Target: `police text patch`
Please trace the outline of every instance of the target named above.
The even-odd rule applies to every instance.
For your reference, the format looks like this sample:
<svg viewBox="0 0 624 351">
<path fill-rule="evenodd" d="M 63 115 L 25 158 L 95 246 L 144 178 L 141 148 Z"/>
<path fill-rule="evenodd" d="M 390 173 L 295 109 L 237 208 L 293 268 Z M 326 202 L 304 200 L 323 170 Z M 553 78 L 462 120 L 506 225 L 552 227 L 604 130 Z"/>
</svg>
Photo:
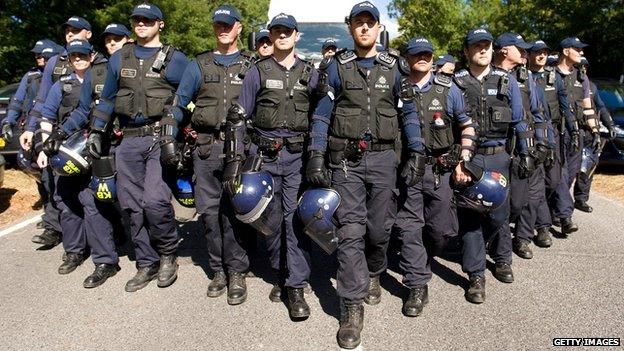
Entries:
<svg viewBox="0 0 624 351">
<path fill-rule="evenodd" d="M 135 78 L 137 74 L 137 70 L 133 69 L 121 69 L 120 76 L 126 78 Z"/>
<path fill-rule="evenodd" d="M 284 88 L 284 84 L 282 80 L 267 79 L 266 82 L 266 88 L 269 89 L 282 89 Z"/>
</svg>

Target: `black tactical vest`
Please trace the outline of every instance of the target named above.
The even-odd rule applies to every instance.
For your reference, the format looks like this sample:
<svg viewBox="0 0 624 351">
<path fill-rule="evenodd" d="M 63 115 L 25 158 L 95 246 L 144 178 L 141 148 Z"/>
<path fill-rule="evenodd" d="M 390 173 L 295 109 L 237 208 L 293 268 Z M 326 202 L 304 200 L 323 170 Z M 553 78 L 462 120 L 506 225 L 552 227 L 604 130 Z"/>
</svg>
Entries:
<svg viewBox="0 0 624 351">
<path fill-rule="evenodd" d="M 194 128 L 198 128 L 219 129 L 225 122 L 227 111 L 233 101 L 237 99 L 240 93 L 244 76 L 251 65 L 253 59 L 251 55 L 242 52 L 236 62 L 226 67 L 215 61 L 213 52 L 206 52 L 198 55 L 196 59 L 201 71 L 202 83 L 197 95 L 195 104 L 195 108 L 192 115 L 191 122 Z"/>
<path fill-rule="evenodd" d="M 166 66 L 176 49 L 167 44 L 160 50 L 148 59 L 140 60 L 134 55 L 135 43 L 127 43 L 120 50 L 120 69 L 119 87 L 115 101 L 115 113 L 133 119 L 140 114 L 154 120 L 160 120 L 165 112 L 165 107 L 172 104 L 176 88 L 165 79 Z M 158 63 L 154 63 L 159 55 L 162 60 L 162 66 L 157 70 Z"/>
<path fill-rule="evenodd" d="M 426 92 L 421 92 L 415 91 L 415 102 L 420 119 L 421 130 L 421 134 L 424 140 L 426 151 L 430 154 L 438 154 L 447 150 L 454 142 L 452 123 L 452 118 L 447 113 L 447 99 L 452 81 L 450 77 L 443 75 L 436 75 L 433 81 L 432 87 Z"/>
<path fill-rule="evenodd" d="M 59 80 L 61 86 L 62 98 L 57 114 L 57 123 L 61 125 L 76 107 L 77 109 L 80 99 L 80 92 L 82 84 L 78 79 L 70 76 L 62 76 Z"/>
<path fill-rule="evenodd" d="M 55 83 L 63 76 L 69 75 L 74 72 L 73 67 L 70 62 L 67 54 L 63 55 L 57 55 L 56 63 L 53 70 L 52 78 L 52 82 Z"/>
<path fill-rule="evenodd" d="M 100 56 L 95 59 L 91 65 L 91 89 L 93 100 L 96 105 L 100 98 L 103 89 L 107 74 L 108 66 L 108 60 L 102 56 Z"/>
<path fill-rule="evenodd" d="M 25 97 L 22 103 L 22 108 L 21 110 L 24 115 L 28 114 L 28 106 L 34 106 L 37 95 L 38 90 L 41 82 L 42 77 L 42 73 L 39 69 L 35 68 L 27 73 L 27 92 Z"/>
<path fill-rule="evenodd" d="M 509 128 L 512 121 L 512 113 L 510 105 L 510 101 L 507 92 L 509 89 L 509 74 L 503 70 L 491 66 L 489 74 L 480 81 L 474 77 L 465 69 L 461 70 L 455 74 L 454 79 L 459 88 L 463 90 L 467 107 L 471 112 L 471 117 L 478 123 L 477 134 L 481 142 L 490 139 L 503 139 L 508 136 Z"/>
<path fill-rule="evenodd" d="M 556 74 L 554 68 L 550 67 L 546 67 L 544 72 L 535 73 L 537 76 L 536 80 L 536 84 L 544 89 L 545 97 L 548 108 L 549 114 L 554 126 L 560 130 L 561 126 L 561 118 L 562 120 L 558 97 L 558 93 L 556 89 Z"/>
<path fill-rule="evenodd" d="M 330 131 L 332 136 L 345 139 L 354 139 L 371 138 L 371 142 L 388 142 L 393 141 L 399 136 L 399 128 L 398 113 L 393 92 L 397 74 L 399 74 L 395 68 L 398 59 L 385 52 L 379 53 L 374 66 L 370 69 L 359 67 L 356 63 L 356 54 L 352 51 L 343 51 L 337 55 L 338 71 L 342 88 L 337 94 L 334 106 L 334 117 L 331 122 Z"/>
<path fill-rule="evenodd" d="M 267 129 L 285 128 L 292 131 L 305 132 L 309 129 L 311 91 L 308 85 L 312 74 L 313 66 L 306 61 L 300 61 L 289 70 L 278 63 L 271 57 L 257 61 L 256 65 L 259 71 L 261 87 L 257 94 L 256 99 L 255 113 L 252 117 L 252 126 Z"/>
<path fill-rule="evenodd" d="M 580 126 L 586 126 L 586 121 L 583 112 L 583 107 L 582 102 L 584 98 L 583 90 L 583 82 L 587 77 L 574 67 L 570 74 L 566 75 L 557 70 L 563 81 L 568 94 L 568 100 L 571 111 L 579 125 Z"/>
</svg>

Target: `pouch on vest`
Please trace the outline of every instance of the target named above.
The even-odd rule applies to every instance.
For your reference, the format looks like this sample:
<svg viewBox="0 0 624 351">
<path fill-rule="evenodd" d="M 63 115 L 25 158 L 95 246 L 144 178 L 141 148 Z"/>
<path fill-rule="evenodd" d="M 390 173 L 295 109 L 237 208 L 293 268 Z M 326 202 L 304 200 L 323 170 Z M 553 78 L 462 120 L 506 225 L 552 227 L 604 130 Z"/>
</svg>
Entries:
<svg viewBox="0 0 624 351">
<path fill-rule="evenodd" d="M 377 108 L 377 113 L 379 117 L 377 120 L 377 135 L 379 140 L 387 140 L 385 141 L 393 140 L 397 137 L 399 128 L 398 117 L 398 113 L 396 109 L 392 108 Z"/>
<path fill-rule="evenodd" d="M 575 101 L 574 104 L 574 113 L 576 120 L 578 123 L 579 127 L 588 128 L 589 128 L 585 117 L 583 113 L 584 108 L 581 101 Z"/>
<path fill-rule="evenodd" d="M 361 139 L 363 130 L 360 127 L 360 119 L 362 118 L 361 113 L 362 109 L 357 107 L 350 108 L 338 106 L 335 110 L 335 115 L 331 127 L 331 134 L 350 139 Z"/>
<path fill-rule="evenodd" d="M 218 106 L 218 101 L 214 99 L 210 100 L 206 99 L 202 99 L 197 102 L 195 108 L 192 115 L 191 122 L 194 126 L 201 128 L 215 128 L 220 127 L 221 121 L 225 119 L 225 116 L 220 116 L 220 112 Z"/>
<path fill-rule="evenodd" d="M 137 111 L 134 111 L 135 99 L 134 92 L 130 89 L 121 88 L 118 92 L 116 96 L 115 103 L 115 108 L 114 106 L 115 113 L 133 118 Z"/>
<path fill-rule="evenodd" d="M 169 99 L 173 98 L 171 91 L 167 89 L 154 89 L 146 91 L 146 108 L 145 115 L 150 118 L 155 119 L 160 119 L 164 115 L 165 111 L 165 107 Z"/>
<path fill-rule="evenodd" d="M 430 123 L 430 132 L 432 138 L 432 142 L 430 145 L 431 151 L 435 154 L 441 151 L 447 150 L 454 142 L 454 138 L 452 126 L 451 121 L 446 115 L 445 113 L 440 116 L 434 116 Z"/>
<path fill-rule="evenodd" d="M 508 132 L 509 126 L 512 121 L 511 112 L 508 107 L 502 107 L 492 106 L 489 108 L 488 129 L 486 132 L 486 137 L 493 138 L 506 138 Z"/>
<path fill-rule="evenodd" d="M 293 125 L 289 126 L 291 130 L 296 131 L 308 131 L 309 127 L 309 111 L 310 103 L 300 103 L 294 102 L 295 110 L 295 117 Z"/>
<path fill-rule="evenodd" d="M 264 98 L 262 100 L 258 101 L 256 107 L 256 111 L 253 120 L 253 124 L 256 126 L 267 129 L 274 129 L 280 127 L 278 120 L 278 113 L 280 101 L 276 99 Z"/>
<path fill-rule="evenodd" d="M 548 102 L 548 106 L 550 115 L 552 122 L 559 123 L 560 123 L 561 119 L 560 111 L 558 102 Z"/>
<path fill-rule="evenodd" d="M 196 146 L 198 157 L 203 160 L 207 159 L 210 155 L 214 144 L 215 138 L 213 134 L 198 133 L 197 135 Z"/>
</svg>

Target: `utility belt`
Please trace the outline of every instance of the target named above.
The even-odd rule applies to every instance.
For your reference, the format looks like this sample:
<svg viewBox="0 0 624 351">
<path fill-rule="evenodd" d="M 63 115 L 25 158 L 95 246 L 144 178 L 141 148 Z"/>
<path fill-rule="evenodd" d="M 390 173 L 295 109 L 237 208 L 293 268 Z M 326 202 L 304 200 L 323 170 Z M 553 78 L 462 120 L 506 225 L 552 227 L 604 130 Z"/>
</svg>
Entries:
<svg viewBox="0 0 624 351">
<path fill-rule="evenodd" d="M 138 127 L 125 127 L 121 129 L 122 137 L 135 137 L 152 136 L 159 135 L 160 131 L 160 125 L 159 121 L 154 123 Z"/>
<path fill-rule="evenodd" d="M 497 146 L 493 146 L 477 147 L 476 152 L 477 154 L 488 155 L 492 155 L 507 151 L 507 146 L 503 145 L 499 145 Z"/>
<path fill-rule="evenodd" d="M 302 153 L 305 145 L 306 138 L 304 134 L 292 137 L 266 137 L 252 131 L 249 135 L 251 142 L 256 145 L 261 152 L 268 155 L 274 155 L 284 148 L 291 153 Z"/>
<path fill-rule="evenodd" d="M 392 149 L 395 150 L 395 141 L 381 142 L 374 143 L 371 141 L 364 139 L 346 139 L 330 136 L 329 135 L 328 142 L 330 161 L 335 164 L 341 163 L 344 160 L 352 162 L 359 162 L 366 151 L 383 151 Z"/>
</svg>

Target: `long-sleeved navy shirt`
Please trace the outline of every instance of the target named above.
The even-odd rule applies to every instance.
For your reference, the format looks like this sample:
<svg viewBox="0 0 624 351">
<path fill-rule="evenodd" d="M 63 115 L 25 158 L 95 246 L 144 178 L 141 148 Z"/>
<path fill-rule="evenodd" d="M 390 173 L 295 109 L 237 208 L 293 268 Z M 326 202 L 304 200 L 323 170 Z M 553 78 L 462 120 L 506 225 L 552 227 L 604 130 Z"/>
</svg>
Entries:
<svg viewBox="0 0 624 351">
<path fill-rule="evenodd" d="M 613 121 L 611 116 L 605 104 L 601 98 L 598 91 L 596 84 L 590 81 L 590 93 L 592 96 L 592 102 L 597 114 L 599 114 L 601 122 L 606 126 L 611 128 L 613 125 Z"/>
<path fill-rule="evenodd" d="M 54 72 L 54 68 L 60 56 L 67 56 L 67 51 L 65 50 L 62 54 L 51 57 L 46 64 L 43 73 L 35 101 L 35 103 L 31 110 L 27 124 L 26 130 L 33 132 L 38 128 L 38 119 L 36 115 L 41 114 L 43 106 L 46 100 L 48 94 L 54 82 L 53 83 L 52 77 Z M 34 111 L 36 111 L 34 116 L 33 113 Z"/>
<path fill-rule="evenodd" d="M 121 50 L 119 50 L 110 57 L 106 79 L 101 96 L 101 98 L 95 109 L 109 116 L 113 116 L 115 99 L 118 91 L 121 66 Z M 166 68 L 164 78 L 176 88 L 179 84 L 183 74 L 188 64 L 188 60 L 185 54 L 178 50 L 176 50 Z M 136 45 L 134 52 L 135 56 L 139 59 L 147 59 L 157 54 L 161 47 L 147 47 Z M 151 121 L 143 116 L 139 116 L 132 120 L 125 118 L 120 118 L 119 122 L 121 127 L 130 126 L 139 126 L 147 124 Z M 94 127 L 103 128 L 107 125 L 107 121 L 98 118 L 94 118 Z"/>
<path fill-rule="evenodd" d="M 40 84 L 35 83 L 33 79 L 29 85 L 29 78 L 34 75 L 41 75 L 44 69 L 38 68 L 33 68 L 26 73 L 22 78 L 14 95 L 10 101 L 6 117 L 2 122 L 2 124 L 15 124 L 21 114 L 27 114 L 32 107 L 36 98 L 37 92 Z"/>
<path fill-rule="evenodd" d="M 407 146 L 410 150 L 415 151 L 422 152 L 424 149 L 420 128 L 420 123 L 416 109 L 413 101 L 404 101 L 400 100 L 400 92 L 402 75 L 399 73 L 397 65 L 395 65 L 395 79 L 394 88 L 392 93 L 397 103 L 397 108 L 401 108 L 403 130 L 407 139 Z M 333 117 L 334 101 L 332 96 L 326 95 L 320 101 L 313 114 L 311 128 L 311 143 L 309 147 L 310 150 L 319 150 L 324 151 L 327 146 L 328 131 Z M 326 69 L 328 85 L 334 90 L 336 96 L 339 96 L 342 90 L 342 86 L 338 71 L 338 62 L 334 58 Z M 364 69 L 372 69 L 376 63 L 374 56 L 369 58 L 357 58 L 354 63 Z"/>
</svg>

